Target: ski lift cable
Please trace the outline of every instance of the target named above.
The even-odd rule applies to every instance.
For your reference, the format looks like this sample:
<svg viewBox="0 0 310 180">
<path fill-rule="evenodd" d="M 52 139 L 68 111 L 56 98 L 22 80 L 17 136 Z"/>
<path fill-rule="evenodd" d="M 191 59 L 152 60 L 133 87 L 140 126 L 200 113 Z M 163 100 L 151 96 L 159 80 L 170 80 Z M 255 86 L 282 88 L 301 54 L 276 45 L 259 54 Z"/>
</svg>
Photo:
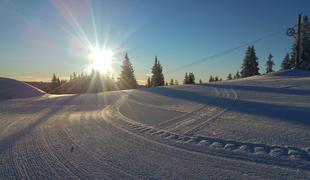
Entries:
<svg viewBox="0 0 310 180">
<path fill-rule="evenodd" d="M 164 74 L 166 74 L 167 75 L 181 70 L 189 67 L 192 66 L 205 62 L 224 55 L 232 52 L 250 45 L 252 45 L 258 42 L 271 37 L 279 34 L 287 30 L 287 28 L 283 28 L 279 30 L 265 35 L 258 38 L 254 40 L 247 42 L 235 47 L 227 49 L 223 51 L 219 52 L 215 54 L 201 59 L 197 61 L 195 61 L 191 63 L 184 65 L 178 68 L 172 70 Z"/>
</svg>

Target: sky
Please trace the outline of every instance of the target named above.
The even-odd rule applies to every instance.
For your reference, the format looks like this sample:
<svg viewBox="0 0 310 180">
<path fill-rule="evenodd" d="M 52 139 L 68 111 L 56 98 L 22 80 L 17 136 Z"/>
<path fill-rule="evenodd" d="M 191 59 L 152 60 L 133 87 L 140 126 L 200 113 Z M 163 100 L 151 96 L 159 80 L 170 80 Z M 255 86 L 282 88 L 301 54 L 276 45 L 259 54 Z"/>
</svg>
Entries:
<svg viewBox="0 0 310 180">
<path fill-rule="evenodd" d="M 167 81 L 172 78 L 182 82 L 185 72 L 193 72 L 197 80 L 207 81 L 210 75 L 217 75 L 225 79 L 229 73 L 234 73 L 239 70 L 245 53 L 246 47 L 209 59 L 213 55 L 241 45 L 275 32 L 279 32 L 253 44 L 259 59 L 260 72 L 265 73 L 265 63 L 270 52 L 274 56 L 275 70 L 279 69 L 282 59 L 292 46 L 293 38 L 286 36 L 285 29 L 296 25 L 299 12 L 310 16 L 310 0 L 304 0 L 208 0 L 139 0 L 92 0 L 29 0 L 25 1 L 17 0 L 0 0 L 0 76 L 27 81 L 50 81 L 53 73 L 63 79 L 68 79 L 73 72 L 81 73 L 89 66 L 89 46 L 110 49 L 113 53 L 113 63 L 109 73 L 115 77 L 119 76 L 121 63 L 126 52 L 132 62 L 138 82 L 142 85 L 150 74 L 156 55 L 163 66 L 163 72 Z M 187 65 L 203 59 L 206 61 L 191 66 Z"/>
</svg>

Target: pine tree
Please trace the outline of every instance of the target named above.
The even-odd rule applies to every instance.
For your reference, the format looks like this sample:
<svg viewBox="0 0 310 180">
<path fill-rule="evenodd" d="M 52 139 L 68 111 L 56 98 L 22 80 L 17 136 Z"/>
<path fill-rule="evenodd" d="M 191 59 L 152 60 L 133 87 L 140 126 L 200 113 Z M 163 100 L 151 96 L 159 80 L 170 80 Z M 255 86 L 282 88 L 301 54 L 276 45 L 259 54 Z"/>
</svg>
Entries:
<svg viewBox="0 0 310 180">
<path fill-rule="evenodd" d="M 258 59 L 256 55 L 254 46 L 249 46 L 246 52 L 246 54 L 243 60 L 243 62 L 241 68 L 241 76 L 243 77 L 247 77 L 255 75 L 259 75 Z"/>
<path fill-rule="evenodd" d="M 56 82 L 57 87 L 59 87 L 61 84 L 61 82 L 58 76 Z"/>
<path fill-rule="evenodd" d="M 290 56 L 289 66 L 290 65 L 289 69 L 295 68 L 296 60 L 296 42 L 292 45 L 291 49 Z"/>
<path fill-rule="evenodd" d="M 195 77 L 193 73 L 194 72 L 190 72 L 188 76 L 188 84 L 195 84 Z"/>
<path fill-rule="evenodd" d="M 157 56 L 155 56 L 155 62 L 152 68 L 152 79 L 151 77 L 152 86 L 164 86 L 165 84 L 164 76 L 162 72 L 162 67 L 160 63 L 157 58 Z"/>
<path fill-rule="evenodd" d="M 51 84 L 51 88 L 52 92 L 56 87 L 57 89 L 57 78 L 54 72 L 52 77 Z"/>
<path fill-rule="evenodd" d="M 214 82 L 214 79 L 212 75 L 211 75 L 209 79 L 209 82 Z"/>
<path fill-rule="evenodd" d="M 232 80 L 232 74 L 230 72 L 227 77 L 227 80 Z"/>
<path fill-rule="evenodd" d="M 119 82 L 121 90 L 122 89 L 133 89 L 138 87 L 138 86 L 134 73 L 133 67 L 130 61 L 127 53 L 126 53 L 124 58 L 122 66 L 121 65 L 122 69 L 120 76 Z"/>
<path fill-rule="evenodd" d="M 150 77 L 148 77 L 146 86 L 149 87 L 151 87 L 151 81 Z"/>
<path fill-rule="evenodd" d="M 266 66 L 266 73 L 268 73 L 273 72 L 273 68 L 274 62 L 272 59 L 273 58 L 272 54 L 269 54 L 268 59 L 265 66 Z"/>
<path fill-rule="evenodd" d="M 238 79 L 241 77 L 241 76 L 239 72 L 240 71 L 237 71 L 235 76 L 237 80 Z"/>
<path fill-rule="evenodd" d="M 301 56 L 301 62 L 298 67 L 298 68 L 306 70 L 310 70 L 310 38 L 308 37 L 303 37 L 302 49 L 303 49 Z M 309 21 L 308 23 L 310 24 Z"/>
<path fill-rule="evenodd" d="M 199 84 L 202 84 L 203 83 L 201 79 L 199 80 Z"/>
<path fill-rule="evenodd" d="M 188 84 L 189 82 L 189 77 L 187 72 L 186 72 L 183 82 L 183 84 Z"/>
<path fill-rule="evenodd" d="M 215 76 L 214 80 L 215 82 L 219 81 L 219 80 L 218 76 Z"/>
<path fill-rule="evenodd" d="M 252 54 L 251 59 L 253 61 L 251 61 L 253 64 L 253 75 L 260 75 L 259 70 L 259 69 L 258 65 L 259 67 L 258 58 L 256 55 L 256 52 L 254 46 L 252 46 L 252 52 L 251 56 Z"/>
<path fill-rule="evenodd" d="M 282 70 L 286 70 L 291 68 L 291 62 L 290 55 L 287 53 L 283 60 L 281 64 L 281 68 Z"/>
<path fill-rule="evenodd" d="M 86 91 L 90 93 L 95 93 L 103 91 L 104 89 L 100 75 L 99 71 L 95 71 L 95 69 L 92 73 L 90 80 L 89 84 L 88 82 L 88 86 L 86 90 Z M 82 82 L 82 78 L 77 79 L 79 80 L 80 87 L 78 88 L 81 90 L 78 90 L 83 92 L 83 87 L 84 89 Z"/>
<path fill-rule="evenodd" d="M 174 85 L 174 81 L 175 80 L 171 79 L 169 85 Z"/>
<path fill-rule="evenodd" d="M 169 85 L 167 81 L 165 84 L 165 86 L 168 86 Z"/>
</svg>

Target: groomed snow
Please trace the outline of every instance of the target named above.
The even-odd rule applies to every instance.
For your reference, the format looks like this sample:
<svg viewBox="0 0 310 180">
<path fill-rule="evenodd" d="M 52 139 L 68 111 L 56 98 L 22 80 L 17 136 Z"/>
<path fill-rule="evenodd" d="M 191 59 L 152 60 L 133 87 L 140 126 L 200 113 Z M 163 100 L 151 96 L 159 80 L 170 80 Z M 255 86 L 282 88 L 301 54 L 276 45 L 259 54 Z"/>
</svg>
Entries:
<svg viewBox="0 0 310 180">
<path fill-rule="evenodd" d="M 198 85 L 175 86 L 78 95 L 49 95 L 30 98 L 0 101 L 0 179 L 137 179 L 290 179 L 306 179 L 310 177 L 310 72 L 291 70 L 237 80 Z M 0 87 L 9 87 L 6 83 L 12 81 L 0 81 Z M 16 91 L 15 96 L 9 97 L 29 97 Z M 13 87 L 25 87 L 25 83 L 20 85 L 17 81 Z M 7 95 L 1 91 L 2 100 Z"/>
</svg>

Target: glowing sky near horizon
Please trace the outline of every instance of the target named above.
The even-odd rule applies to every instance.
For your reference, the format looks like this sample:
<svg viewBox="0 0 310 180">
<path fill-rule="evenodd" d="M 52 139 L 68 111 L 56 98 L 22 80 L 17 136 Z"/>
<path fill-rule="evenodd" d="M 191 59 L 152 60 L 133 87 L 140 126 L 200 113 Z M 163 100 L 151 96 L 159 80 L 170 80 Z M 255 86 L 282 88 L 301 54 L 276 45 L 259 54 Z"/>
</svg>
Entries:
<svg viewBox="0 0 310 180">
<path fill-rule="evenodd" d="M 116 78 L 120 71 L 120 65 L 125 53 L 127 52 L 135 70 L 136 78 L 143 84 L 150 72 L 156 54 L 164 67 L 164 74 L 169 72 L 165 77 L 168 82 L 172 78 L 182 81 L 185 72 L 194 72 L 197 80 L 207 81 L 210 75 L 218 75 L 225 79 L 229 72 L 235 73 L 240 67 L 246 48 L 233 52 L 198 65 L 189 67 L 176 72 L 170 72 L 174 69 L 252 40 L 285 27 L 292 27 L 296 22 L 298 13 L 302 12 L 310 16 L 310 1 L 305 0 L 293 1 L 278 1 L 262 0 L 256 1 L 238 0 L 234 1 L 226 0 L 168 0 L 147 1 L 121 0 L 112 1 L 100 0 L 96 1 L 86 0 L 52 0 L 48 1 L 36 0 L 21 1 L 17 0 L 1 0 L 0 5 L 0 76 L 15 78 L 21 80 L 38 80 L 49 81 L 53 72 L 62 78 L 68 78 L 72 72 L 80 72 L 89 66 L 88 51 L 90 46 L 112 50 L 114 55 L 111 73 Z M 273 54 L 277 70 L 286 53 L 290 50 L 292 39 L 283 33 L 272 37 L 255 44 L 262 73 L 265 69 L 264 65 L 269 53 Z"/>
</svg>

